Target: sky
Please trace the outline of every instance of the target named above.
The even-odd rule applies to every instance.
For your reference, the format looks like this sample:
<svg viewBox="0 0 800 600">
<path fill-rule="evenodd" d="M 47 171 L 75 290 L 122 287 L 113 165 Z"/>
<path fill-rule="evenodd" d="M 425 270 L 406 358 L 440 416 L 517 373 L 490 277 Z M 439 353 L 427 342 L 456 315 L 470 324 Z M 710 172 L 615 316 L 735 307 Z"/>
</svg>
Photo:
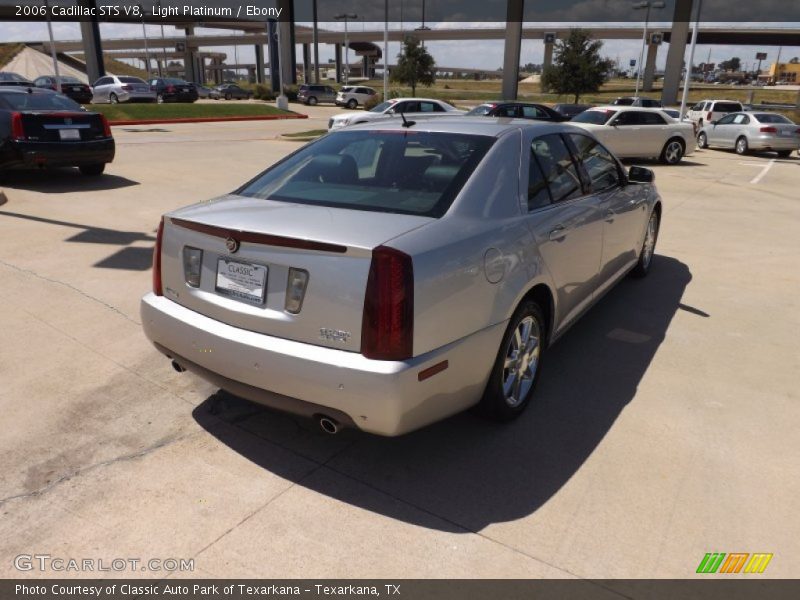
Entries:
<svg viewBox="0 0 800 600">
<path fill-rule="evenodd" d="M 450 67 L 466 67 L 496 70 L 503 64 L 503 40 L 469 41 L 469 50 L 465 53 L 463 41 L 426 42 L 426 47 L 439 65 Z M 777 57 L 778 47 L 712 45 L 706 46 L 698 45 L 695 56 L 695 64 L 709 60 L 716 63 L 734 56 L 740 57 L 745 68 L 755 68 L 755 52 L 767 52 L 768 60 L 761 64 L 764 69 Z M 46 22 L 0 22 L 0 42 L 46 40 L 48 36 Z M 624 69 L 630 59 L 638 59 L 642 42 L 633 40 L 605 40 L 602 53 L 613 60 L 619 59 Z M 142 30 L 140 25 L 105 23 L 100 25 L 102 38 L 141 37 Z M 543 46 L 541 40 L 522 40 L 520 64 L 542 62 Z M 55 22 L 53 26 L 55 40 L 80 40 L 79 24 Z M 254 63 L 254 50 L 252 46 L 240 46 L 238 50 L 238 62 L 243 63 Z M 504 24 L 428 23 L 433 28 L 504 26 Z M 333 45 L 320 44 L 320 62 L 324 63 L 333 58 Z M 369 29 L 380 29 L 381 23 L 350 23 L 350 30 Z M 781 56 L 782 62 L 800 54 L 800 47 L 792 48 L 784 47 Z M 665 64 L 668 45 L 664 44 L 659 50 L 656 68 L 661 69 Z M 229 63 L 235 63 L 236 53 L 233 47 L 216 47 L 212 50 L 227 53 Z M 196 28 L 195 33 L 210 35 L 231 33 L 223 30 Z M 400 48 L 400 42 L 389 42 L 389 53 L 392 63 Z M 161 33 L 158 25 L 147 26 L 147 37 L 159 37 Z M 342 23 L 321 23 L 320 28 L 335 30 L 344 28 Z M 166 25 L 164 29 L 166 37 L 179 35 L 183 32 Z M 655 24 L 652 30 L 657 31 L 669 29 L 666 24 Z M 356 57 L 351 52 L 351 63 L 356 63 Z M 298 45 L 297 56 L 300 61 L 301 50 Z M 399 24 L 394 23 L 391 28 L 399 28 Z"/>
</svg>

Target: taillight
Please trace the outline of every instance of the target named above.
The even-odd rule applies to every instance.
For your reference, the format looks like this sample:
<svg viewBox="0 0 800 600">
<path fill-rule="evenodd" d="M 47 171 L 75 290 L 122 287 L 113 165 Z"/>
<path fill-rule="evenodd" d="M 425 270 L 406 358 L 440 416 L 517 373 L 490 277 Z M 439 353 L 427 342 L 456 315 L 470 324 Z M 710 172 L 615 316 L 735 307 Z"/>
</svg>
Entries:
<svg viewBox="0 0 800 600">
<path fill-rule="evenodd" d="M 123 85 L 122 84 L 121 89 L 128 91 L 132 90 L 133 88 L 133 86 L 131 85 Z"/>
<path fill-rule="evenodd" d="M 152 271 L 153 283 L 153 293 L 158 296 L 163 296 L 163 291 L 161 273 L 161 254 L 164 224 L 164 220 L 162 216 L 158 229 L 153 255 L 153 267 Z"/>
<path fill-rule="evenodd" d="M 112 137 L 112 134 L 110 125 L 108 120 L 105 115 L 101 114 L 100 115 L 101 121 L 102 121 L 104 136 L 109 138 Z"/>
<path fill-rule="evenodd" d="M 413 309 L 414 293 L 413 265 L 411 257 L 397 249 L 381 246 L 373 251 L 372 259 L 366 289 L 362 327 L 361 352 L 366 358 L 382 360 L 404 360 L 412 357 L 413 350 Z"/>
<path fill-rule="evenodd" d="M 175 87 L 171 85 L 166 88 L 166 92 L 171 93 L 175 92 Z"/>
<path fill-rule="evenodd" d="M 761 133 L 777 133 L 777 128 L 767 126 L 769 127 L 761 127 L 760 130 Z"/>
<path fill-rule="evenodd" d="M 712 121 L 713 113 L 714 112 L 708 112 L 707 117 L 707 121 L 711 122 Z"/>
<path fill-rule="evenodd" d="M 25 136 L 21 113 L 13 112 L 11 115 L 11 129 L 12 139 L 20 141 L 26 139 L 26 136 Z"/>
</svg>

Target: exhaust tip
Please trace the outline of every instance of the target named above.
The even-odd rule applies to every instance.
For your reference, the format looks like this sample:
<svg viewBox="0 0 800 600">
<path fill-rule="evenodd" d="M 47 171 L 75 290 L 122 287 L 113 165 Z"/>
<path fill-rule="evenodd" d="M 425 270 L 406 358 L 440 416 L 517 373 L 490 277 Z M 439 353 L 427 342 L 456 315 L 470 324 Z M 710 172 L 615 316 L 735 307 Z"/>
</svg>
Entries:
<svg viewBox="0 0 800 600">
<path fill-rule="evenodd" d="M 171 363 L 171 365 L 176 372 L 181 373 L 185 372 L 187 370 L 176 361 L 174 359 Z"/>
<path fill-rule="evenodd" d="M 336 434 L 340 431 L 341 427 L 338 422 L 329 417 L 323 416 L 319 420 L 320 426 L 323 432 L 332 435 Z"/>
</svg>

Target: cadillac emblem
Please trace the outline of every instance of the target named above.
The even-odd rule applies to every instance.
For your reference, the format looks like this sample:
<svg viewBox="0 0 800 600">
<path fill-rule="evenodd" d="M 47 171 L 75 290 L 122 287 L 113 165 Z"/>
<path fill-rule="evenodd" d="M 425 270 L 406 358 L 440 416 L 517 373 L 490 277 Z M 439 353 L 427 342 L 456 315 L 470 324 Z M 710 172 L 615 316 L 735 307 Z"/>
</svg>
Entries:
<svg viewBox="0 0 800 600">
<path fill-rule="evenodd" d="M 225 242 L 227 250 L 231 253 L 235 253 L 239 250 L 240 242 L 232 237 L 228 237 Z"/>
</svg>

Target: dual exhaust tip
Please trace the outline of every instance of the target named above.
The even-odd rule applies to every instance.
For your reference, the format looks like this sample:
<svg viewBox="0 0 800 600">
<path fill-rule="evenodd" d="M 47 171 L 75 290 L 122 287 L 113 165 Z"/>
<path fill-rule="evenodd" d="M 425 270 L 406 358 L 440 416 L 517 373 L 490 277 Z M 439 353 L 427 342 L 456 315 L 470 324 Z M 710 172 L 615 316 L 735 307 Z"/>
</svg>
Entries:
<svg viewBox="0 0 800 600">
<path fill-rule="evenodd" d="M 320 427 L 323 432 L 330 435 L 334 435 L 340 432 L 342 428 L 339 422 L 332 418 L 324 415 L 318 416 L 318 422 Z M 174 370 L 179 373 L 185 372 L 186 368 L 179 364 L 176 360 L 172 360 L 171 365 Z"/>
</svg>

